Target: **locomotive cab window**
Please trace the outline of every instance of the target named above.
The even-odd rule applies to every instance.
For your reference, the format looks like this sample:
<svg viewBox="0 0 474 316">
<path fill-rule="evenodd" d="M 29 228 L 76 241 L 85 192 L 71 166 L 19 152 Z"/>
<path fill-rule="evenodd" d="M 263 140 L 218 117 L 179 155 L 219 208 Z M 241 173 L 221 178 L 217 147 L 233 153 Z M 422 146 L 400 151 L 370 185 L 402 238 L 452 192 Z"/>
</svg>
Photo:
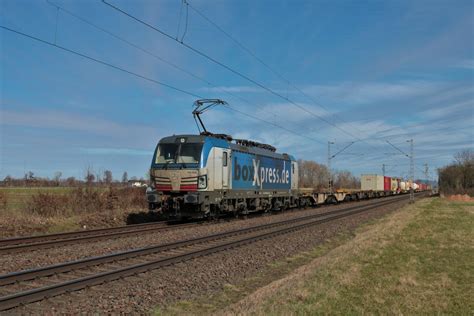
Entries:
<svg viewBox="0 0 474 316">
<path fill-rule="evenodd" d="M 175 144 L 171 143 L 172 144 L 160 144 L 157 149 L 157 151 L 155 163 L 159 164 L 160 163 L 172 163 L 175 161 L 176 155 L 178 151 L 179 144 Z"/>
<path fill-rule="evenodd" d="M 158 145 L 155 162 L 155 164 L 182 163 L 186 164 L 188 163 L 192 164 L 199 163 L 201 155 L 202 147 L 202 143 L 184 143 L 180 144 L 172 143 L 166 143 Z"/>
<path fill-rule="evenodd" d="M 228 165 L 228 154 L 229 153 L 225 152 L 223 154 L 223 165 L 224 167 Z"/>
<path fill-rule="evenodd" d="M 199 163 L 201 155 L 202 145 L 203 144 L 199 144 L 185 143 L 186 144 L 181 144 L 180 151 L 180 152 L 177 158 L 177 163 Z"/>
</svg>

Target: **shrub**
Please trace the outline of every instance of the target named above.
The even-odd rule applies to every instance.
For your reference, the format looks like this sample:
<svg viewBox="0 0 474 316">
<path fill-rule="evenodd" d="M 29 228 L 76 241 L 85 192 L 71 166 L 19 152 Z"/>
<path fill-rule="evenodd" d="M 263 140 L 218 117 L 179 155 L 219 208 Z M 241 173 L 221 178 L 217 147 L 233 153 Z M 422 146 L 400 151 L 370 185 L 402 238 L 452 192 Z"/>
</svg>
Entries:
<svg viewBox="0 0 474 316">
<path fill-rule="evenodd" d="M 87 213 L 100 211 L 104 209 L 106 204 L 99 190 L 91 187 L 86 187 L 84 188 L 77 188 L 73 190 L 70 194 L 71 200 L 71 207 L 75 213 Z"/>
<path fill-rule="evenodd" d="M 439 174 L 439 178 L 440 192 L 444 194 L 467 194 L 474 197 L 474 152 L 468 150 L 458 153 L 455 157 L 455 162 L 438 170 Z"/>
<path fill-rule="evenodd" d="M 147 208 L 148 206 L 146 199 L 145 192 L 146 188 L 123 188 L 122 187 L 120 196 L 122 196 L 124 203 L 123 202 L 125 208 Z"/>
<path fill-rule="evenodd" d="M 48 217 L 62 215 L 67 215 L 69 208 L 69 199 L 67 196 L 63 195 L 47 193 L 41 193 L 41 192 L 31 196 L 31 197 L 27 202 L 27 207 L 28 211 L 39 215 Z"/>
<path fill-rule="evenodd" d="M 91 187 L 77 187 L 65 194 L 43 193 L 33 194 L 27 202 L 27 210 L 35 214 L 43 216 L 55 216 L 75 214 L 80 214 L 101 213 L 109 211 L 118 210 L 125 211 L 133 209 L 147 209 L 147 204 L 144 188 L 122 188 L 110 187 L 107 189 L 102 189 Z M 0 195 L 0 206 L 2 202 L 2 198 Z"/>
<path fill-rule="evenodd" d="M 1 191 L 0 192 L 0 209 L 2 209 L 6 210 L 8 201 L 7 194 L 5 192 Z"/>
</svg>

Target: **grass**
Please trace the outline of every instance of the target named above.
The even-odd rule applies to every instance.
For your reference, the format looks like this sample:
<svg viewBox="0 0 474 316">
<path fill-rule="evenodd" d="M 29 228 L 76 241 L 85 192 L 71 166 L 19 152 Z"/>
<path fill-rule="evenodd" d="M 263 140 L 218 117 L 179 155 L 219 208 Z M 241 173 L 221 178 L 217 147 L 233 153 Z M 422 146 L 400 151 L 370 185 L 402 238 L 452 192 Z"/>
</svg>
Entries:
<svg viewBox="0 0 474 316">
<path fill-rule="evenodd" d="M 474 311 L 474 226 L 474 203 L 451 202 L 439 199 L 421 201 L 395 215 L 397 222 L 386 220 L 366 231 L 349 243 L 350 247 L 340 247 L 345 251 L 338 251 L 328 254 L 328 260 L 315 265 L 301 275 L 296 275 L 292 281 L 269 291 L 251 312 L 257 314 L 367 314 L 439 314 L 472 315 Z M 235 307 L 238 312 L 241 307 Z"/>
<path fill-rule="evenodd" d="M 114 226 L 126 224 L 128 214 L 136 212 L 142 212 L 147 210 L 144 190 L 135 188 L 95 187 L 90 188 L 64 187 L 5 187 L 0 189 L 0 238 L 21 235 L 52 233 L 76 230 L 84 228 L 92 228 Z"/>
<path fill-rule="evenodd" d="M 242 282 L 238 284 L 225 284 L 221 292 L 210 296 L 200 297 L 190 300 L 182 300 L 174 304 L 164 307 L 157 307 L 154 312 L 155 315 L 202 315 L 215 313 L 249 295 L 257 289 L 266 285 L 276 279 L 282 278 L 290 273 L 295 269 L 310 262 L 316 257 L 324 255 L 332 249 L 342 244 L 351 237 L 347 234 L 340 234 L 339 236 L 316 248 L 310 252 L 304 252 L 292 257 L 289 257 L 283 260 L 272 263 L 265 272 L 246 279 Z"/>
<path fill-rule="evenodd" d="M 156 309 L 155 314 L 252 314 L 256 315 L 329 314 L 440 314 L 473 315 L 474 308 L 474 203 L 464 202 L 453 202 L 437 198 L 423 200 L 363 226 L 357 230 L 355 236 L 342 235 L 309 252 L 271 264 L 264 273 L 237 284 L 225 286 L 222 292 L 214 295 L 180 302 L 173 305 Z"/>
<path fill-rule="evenodd" d="M 4 209 L 2 209 L 2 212 L 8 212 L 12 213 L 23 210 L 26 206 L 28 200 L 31 196 L 40 192 L 46 193 L 59 194 L 66 194 L 72 191 L 74 189 L 71 187 L 0 187 L 0 194 L 4 194 L 7 200 L 7 207 Z"/>
</svg>

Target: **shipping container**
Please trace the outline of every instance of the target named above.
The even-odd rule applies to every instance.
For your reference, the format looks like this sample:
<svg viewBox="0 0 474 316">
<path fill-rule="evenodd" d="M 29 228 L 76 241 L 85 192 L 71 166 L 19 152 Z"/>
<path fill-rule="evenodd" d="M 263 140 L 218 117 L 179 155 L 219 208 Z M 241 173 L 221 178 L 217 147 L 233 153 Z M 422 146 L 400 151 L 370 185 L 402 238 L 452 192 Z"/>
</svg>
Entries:
<svg viewBox="0 0 474 316">
<path fill-rule="evenodd" d="M 407 191 L 409 189 L 408 184 L 409 186 L 408 182 L 404 181 L 400 181 L 400 190 L 403 191 Z"/>
<path fill-rule="evenodd" d="M 361 190 L 366 191 L 384 191 L 384 176 L 373 174 L 364 174 L 362 175 L 361 176 Z"/>
<path fill-rule="evenodd" d="M 384 191 L 391 191 L 391 177 L 384 176 Z"/>
<path fill-rule="evenodd" d="M 396 192 L 397 192 L 399 188 L 399 184 L 400 180 L 396 178 L 393 178 L 392 176 L 391 181 L 391 191 Z"/>
</svg>

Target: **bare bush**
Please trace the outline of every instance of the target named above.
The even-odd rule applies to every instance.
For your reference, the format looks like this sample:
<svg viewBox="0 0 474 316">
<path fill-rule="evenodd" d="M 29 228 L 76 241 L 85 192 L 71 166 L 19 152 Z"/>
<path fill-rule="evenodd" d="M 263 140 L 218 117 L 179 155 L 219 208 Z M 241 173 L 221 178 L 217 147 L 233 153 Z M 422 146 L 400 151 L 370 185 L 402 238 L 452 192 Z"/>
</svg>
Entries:
<svg viewBox="0 0 474 316">
<path fill-rule="evenodd" d="M 61 215 L 65 215 L 68 213 L 69 205 L 69 198 L 64 195 L 40 192 L 31 196 L 27 203 L 27 209 L 31 212 L 35 214 L 47 217 L 57 216 Z"/>
<path fill-rule="evenodd" d="M 65 194 L 41 193 L 33 194 L 27 202 L 27 209 L 33 213 L 44 216 L 55 216 L 73 214 L 98 213 L 116 210 L 126 211 L 131 210 L 143 209 L 147 207 L 144 188 L 122 188 L 110 187 L 107 189 L 102 189 L 91 187 L 85 187 L 83 188 L 76 188 Z"/>
<path fill-rule="evenodd" d="M 120 192 L 119 195 L 122 199 L 123 207 L 128 208 L 147 208 L 148 204 L 145 198 L 145 188 L 122 188 L 118 190 Z"/>
<path fill-rule="evenodd" d="M 81 213 L 96 212 L 104 209 L 106 204 L 101 194 L 100 190 L 92 187 L 86 187 L 84 188 L 76 188 L 69 194 L 71 201 L 71 207 L 75 213 Z"/>
<path fill-rule="evenodd" d="M 319 190 L 327 187 L 329 178 L 329 172 L 326 166 L 312 161 L 298 160 L 299 174 L 299 187 L 312 188 Z"/>
<path fill-rule="evenodd" d="M 313 188 L 316 190 L 323 190 L 328 187 L 329 177 L 329 171 L 326 165 L 320 164 L 314 161 L 298 160 L 299 174 L 299 187 L 306 188 Z M 334 185 L 335 188 L 342 189 L 356 189 L 360 188 L 360 182 L 358 178 L 353 175 L 350 171 L 341 171 L 333 172 L 332 176 Z"/>
<path fill-rule="evenodd" d="M 0 209 L 6 210 L 7 208 L 8 201 L 7 194 L 5 192 L 1 191 L 0 192 Z"/>
<path fill-rule="evenodd" d="M 440 192 L 447 195 L 456 194 L 467 194 L 470 196 L 474 196 L 474 153 L 470 150 L 466 150 L 455 155 L 455 160 L 453 163 L 438 170 L 439 174 L 439 180 Z"/>
<path fill-rule="evenodd" d="M 335 188 L 344 189 L 359 189 L 360 187 L 360 182 L 358 178 L 354 176 L 351 172 L 346 170 L 347 171 L 337 171 L 335 174 L 335 178 L 334 184 Z"/>
</svg>

